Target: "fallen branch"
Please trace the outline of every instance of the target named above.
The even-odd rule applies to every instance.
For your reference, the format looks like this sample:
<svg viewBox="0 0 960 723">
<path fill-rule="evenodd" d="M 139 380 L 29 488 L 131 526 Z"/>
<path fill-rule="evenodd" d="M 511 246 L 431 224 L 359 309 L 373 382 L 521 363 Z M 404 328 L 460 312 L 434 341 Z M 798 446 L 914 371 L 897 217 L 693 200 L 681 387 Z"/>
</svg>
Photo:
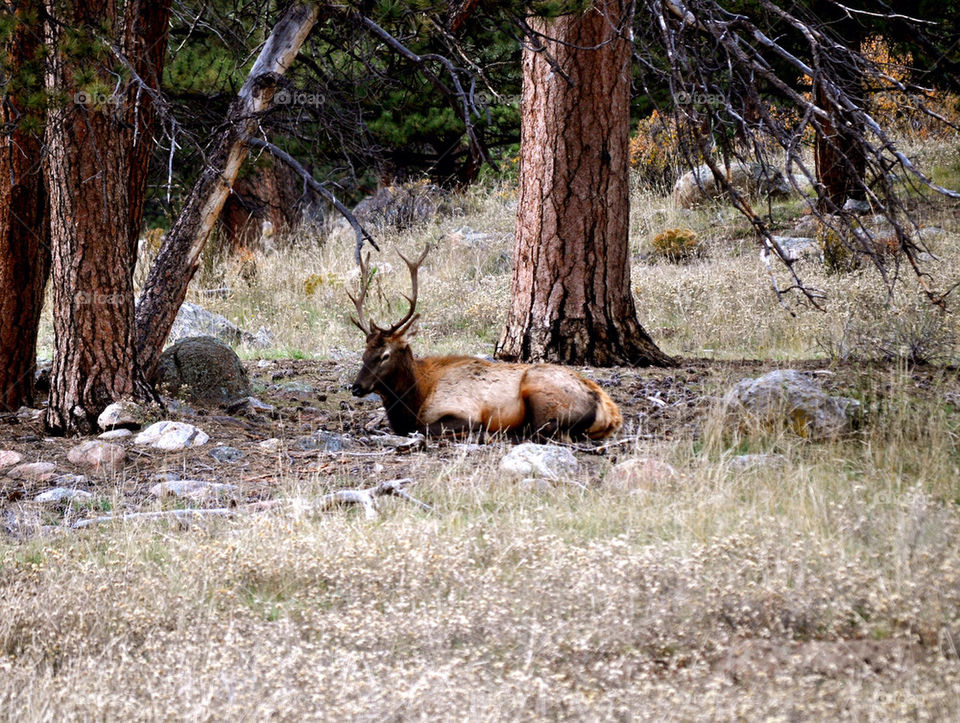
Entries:
<svg viewBox="0 0 960 723">
<path fill-rule="evenodd" d="M 312 512 L 322 512 L 335 507 L 358 504 L 363 507 L 366 519 L 376 519 L 378 514 L 375 498 L 383 496 L 396 496 L 414 504 L 426 511 L 431 511 L 431 507 L 408 493 L 405 488 L 416 482 L 410 477 L 382 482 L 372 488 L 339 490 L 328 494 L 313 502 L 297 499 L 284 499 L 263 501 L 235 507 L 163 510 L 96 517 L 77 521 L 70 526 L 75 530 L 102 524 L 140 520 L 168 519 L 176 521 L 185 526 L 191 522 L 214 517 L 228 518 L 238 516 L 243 513 L 256 513 L 279 509 L 299 508 Z"/>
<path fill-rule="evenodd" d="M 382 496 L 397 496 L 415 504 L 428 512 L 432 507 L 412 496 L 403 488 L 415 482 L 412 478 L 403 478 L 382 482 L 375 487 L 362 490 L 350 489 L 333 492 L 322 497 L 312 506 L 315 511 L 322 511 L 330 508 L 352 504 L 358 504 L 362 506 L 367 519 L 376 519 L 378 515 L 374 498 Z"/>
</svg>

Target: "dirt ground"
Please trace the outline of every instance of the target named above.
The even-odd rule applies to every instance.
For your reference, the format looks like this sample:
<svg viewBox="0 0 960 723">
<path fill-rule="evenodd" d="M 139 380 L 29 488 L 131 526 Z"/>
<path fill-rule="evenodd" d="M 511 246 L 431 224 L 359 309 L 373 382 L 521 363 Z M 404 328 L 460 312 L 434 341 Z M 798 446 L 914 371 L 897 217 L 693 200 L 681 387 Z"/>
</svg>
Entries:
<svg viewBox="0 0 960 723">
<path fill-rule="evenodd" d="M 408 444 L 392 436 L 378 397 L 353 398 L 348 390 L 360 360 L 322 361 L 284 359 L 245 362 L 257 398 L 275 407 L 275 413 L 229 414 L 224 408 L 187 406 L 156 417 L 191 422 L 211 436 L 208 444 L 172 453 L 134 446 L 127 437 L 128 462 L 120 474 L 90 475 L 69 462 L 66 454 L 81 440 L 46 437 L 39 421 L 24 421 L 11 414 L 0 420 L 0 448 L 20 452 L 24 462 L 55 462 L 58 475 L 84 475 L 83 479 L 16 480 L 0 475 L 0 519 L 7 534 L 20 539 L 90 516 L 137 511 L 156 502 L 148 490 L 160 480 L 196 480 L 227 483 L 239 486 L 232 504 L 269 500 L 276 496 L 279 483 L 318 482 L 330 489 L 369 486 L 388 479 L 426 476 L 452 458 L 479 451 L 476 447 L 451 440 L 429 439 Z M 602 385 L 621 408 L 625 425 L 618 437 L 604 445 L 577 445 L 581 450 L 595 453 L 580 455 L 587 469 L 586 485 L 591 483 L 591 471 L 612 463 L 631 450 L 631 440 L 666 441 L 684 435 L 695 438 L 711 405 L 736 381 L 785 366 L 819 372 L 822 384 L 839 394 L 861 386 L 871 370 L 851 366 L 830 368 L 827 362 L 810 361 L 786 364 L 753 360 L 682 359 L 677 367 L 666 369 L 627 368 L 583 369 L 584 373 Z M 43 491 L 61 485 L 86 490 L 99 502 L 87 505 L 43 505 L 32 500 Z M 919 395 L 944 371 L 916 370 L 909 377 Z M 242 453 L 234 461 L 219 461 L 210 452 L 226 446 Z M 280 441 L 266 447 L 260 444 L 272 438 Z M 221 504 L 215 499 L 205 506 Z"/>
</svg>

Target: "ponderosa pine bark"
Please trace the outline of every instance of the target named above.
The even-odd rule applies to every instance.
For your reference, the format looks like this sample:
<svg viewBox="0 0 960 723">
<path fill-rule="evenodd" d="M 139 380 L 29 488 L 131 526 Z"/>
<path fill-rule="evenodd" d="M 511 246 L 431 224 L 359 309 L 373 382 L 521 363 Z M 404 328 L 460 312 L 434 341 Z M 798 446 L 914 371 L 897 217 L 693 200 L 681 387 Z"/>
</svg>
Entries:
<svg viewBox="0 0 960 723">
<path fill-rule="evenodd" d="M 152 399 L 154 395 L 142 376 L 135 351 L 133 274 L 152 139 L 152 96 L 134 79 L 117 94 L 106 95 L 115 87 L 115 59 L 107 44 L 115 44 L 144 84 L 157 88 L 165 50 L 170 3 L 139 0 L 118 6 L 110 0 L 47 0 L 46 44 L 50 49 L 46 81 L 49 94 L 60 101 L 47 112 L 45 174 L 50 195 L 54 334 L 55 345 L 49 406 L 44 422 L 53 434 L 87 434 L 96 430 L 96 418 L 106 405 L 121 398 Z M 112 84 L 78 86 L 78 79 L 89 79 L 92 73 L 112 79 Z M 95 87 L 111 89 L 101 95 Z"/>
<path fill-rule="evenodd" d="M 506 328 L 495 352 L 501 359 L 599 365 L 667 365 L 673 361 L 661 352 L 639 324 L 631 291 L 628 249 L 629 201 L 628 163 L 631 42 L 631 3 L 625 0 L 599 0 L 583 14 L 530 21 L 533 30 L 543 36 L 543 53 L 530 44 L 524 47 L 520 177 L 511 306 Z"/>
<path fill-rule="evenodd" d="M 136 331 L 139 359 L 148 378 L 152 376 L 177 313 L 185 298 L 188 286 L 199 266 L 201 252 L 211 233 L 247 154 L 247 139 L 256 132 L 260 115 L 269 108 L 277 82 L 293 61 L 319 15 L 319 5 L 315 3 L 295 3 L 289 7 L 273 30 L 228 112 L 227 128 L 213 144 L 214 150 L 206 160 L 204 170 L 192 189 L 179 215 L 166 237 L 144 285 L 136 311 Z"/>
<path fill-rule="evenodd" d="M 48 208 L 41 166 L 42 141 L 40 135 L 43 119 L 42 110 L 29 108 L 28 97 L 40 89 L 34 85 L 41 62 L 38 52 L 42 45 L 42 28 L 38 19 L 42 1 L 20 3 L 9 18 L 15 25 L 4 51 L 7 86 L 0 106 L 0 123 L 5 131 L 0 138 L 0 411 L 14 411 L 23 405 L 32 406 L 34 402 L 35 359 L 37 334 L 50 262 Z"/>
<path fill-rule="evenodd" d="M 866 158 L 860 145 L 854 139 L 863 135 L 863 125 L 838 114 L 831 114 L 829 118 L 820 121 L 820 130 L 815 136 L 815 171 L 818 182 L 823 184 L 823 193 L 818 203 L 818 210 L 825 213 L 835 212 L 835 208 L 842 208 L 848 199 L 862 200 L 866 197 L 864 179 L 866 168 Z M 822 108 L 829 108 L 822 85 L 816 84 L 816 103 Z M 846 89 L 862 96 L 862 88 L 857 88 L 861 82 L 855 78 L 845 78 L 850 86 Z"/>
</svg>

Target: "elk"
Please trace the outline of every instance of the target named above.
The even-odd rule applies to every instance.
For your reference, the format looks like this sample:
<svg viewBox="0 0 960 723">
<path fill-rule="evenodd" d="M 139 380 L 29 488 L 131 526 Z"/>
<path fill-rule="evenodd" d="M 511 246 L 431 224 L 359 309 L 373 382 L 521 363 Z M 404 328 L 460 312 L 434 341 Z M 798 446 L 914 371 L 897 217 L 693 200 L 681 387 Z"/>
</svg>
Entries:
<svg viewBox="0 0 960 723">
<path fill-rule="evenodd" d="M 408 311 L 400 321 L 383 329 L 370 317 L 367 325 L 363 324 L 363 305 L 370 280 L 369 257 L 360 259 L 360 288 L 356 297 L 348 292 L 358 314 L 350 319 L 367 336 L 361 369 L 351 388 L 353 395 L 359 398 L 375 392 L 383 401 L 388 421 L 394 432 L 401 435 L 420 432 L 430 436 L 450 435 L 458 437 L 476 432 L 483 436 L 501 433 L 513 438 L 545 437 L 602 439 L 615 433 L 622 425 L 622 417 L 617 406 L 599 386 L 571 369 L 557 365 L 495 362 L 469 356 L 414 357 L 408 341 L 416 334 L 418 286 L 418 271 L 429 250 L 429 245 L 415 262 L 398 253 L 409 269 L 412 289 Z"/>
</svg>

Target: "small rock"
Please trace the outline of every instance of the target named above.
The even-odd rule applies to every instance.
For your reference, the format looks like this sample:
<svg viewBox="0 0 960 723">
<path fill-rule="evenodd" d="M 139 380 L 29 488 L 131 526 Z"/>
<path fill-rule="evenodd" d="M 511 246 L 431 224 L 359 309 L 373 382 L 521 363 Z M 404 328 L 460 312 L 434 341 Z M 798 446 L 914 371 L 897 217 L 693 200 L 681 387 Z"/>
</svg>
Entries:
<svg viewBox="0 0 960 723">
<path fill-rule="evenodd" d="M 821 251 L 819 242 L 814 238 L 806 237 L 773 236 L 774 239 L 784 253 L 788 260 L 797 260 L 803 258 L 818 257 Z M 760 253 L 764 254 L 773 253 L 772 251 L 765 249 Z"/>
<path fill-rule="evenodd" d="M 7 471 L 7 477 L 14 479 L 26 479 L 43 481 L 47 481 L 56 476 L 56 464 L 48 462 L 32 462 L 18 465 Z"/>
<path fill-rule="evenodd" d="M 88 440 L 73 448 L 69 451 L 67 456 L 69 461 L 91 472 L 114 474 L 122 470 L 126 459 L 126 450 L 120 446 L 107 441 L 97 440 Z"/>
<path fill-rule="evenodd" d="M 191 424 L 183 422 L 162 421 L 153 424 L 134 438 L 134 443 L 140 445 L 149 445 L 154 448 L 170 451 L 175 451 L 189 447 L 200 446 L 209 441 L 209 436 L 198 428 Z"/>
<path fill-rule="evenodd" d="M 20 407 L 17 413 L 17 418 L 23 422 L 32 422 L 39 421 L 42 417 L 44 413 L 43 410 L 26 407 Z"/>
<path fill-rule="evenodd" d="M 405 452 L 426 449 L 426 441 L 422 434 L 418 434 L 411 436 L 401 436 L 388 434 L 371 436 L 361 440 L 367 445 L 382 449 L 393 449 L 399 452 Z"/>
<path fill-rule="evenodd" d="M 98 437 L 99 439 L 108 441 L 127 438 L 132 436 L 134 432 L 130 429 L 124 428 L 120 428 L 116 429 L 113 429 L 109 431 L 101 433 Z"/>
<path fill-rule="evenodd" d="M 315 396 L 316 390 L 314 387 L 306 383 L 293 381 L 278 385 L 278 389 L 284 398 L 292 400 L 303 401 L 311 400 Z"/>
<path fill-rule="evenodd" d="M 653 458 L 636 458 L 626 460 L 615 465 L 603 479 L 603 486 L 609 489 L 629 493 L 656 488 L 676 480 L 680 476 L 675 468 L 666 462 Z"/>
<path fill-rule="evenodd" d="M 196 501 L 212 498 L 231 496 L 238 491 L 238 486 L 231 484 L 209 482 L 198 480 L 178 480 L 158 483 L 150 488 L 150 494 L 158 498 L 169 497 L 174 497 L 190 499 Z"/>
<path fill-rule="evenodd" d="M 100 429 L 107 431 L 119 428 L 130 429 L 140 429 L 145 419 L 145 410 L 138 404 L 129 400 L 122 400 L 108 405 L 98 417 L 97 423 Z"/>
<path fill-rule="evenodd" d="M 81 486 L 86 485 L 87 481 L 86 476 L 77 474 L 67 473 L 69 474 L 62 474 L 55 477 L 51 480 L 52 484 L 58 487 L 66 487 L 75 488 Z"/>
<path fill-rule="evenodd" d="M 732 458 L 729 463 L 729 469 L 740 472 L 760 468 L 781 468 L 787 465 L 787 459 L 784 455 L 771 453 L 764 453 L 762 454 L 746 454 L 738 455 Z"/>
<path fill-rule="evenodd" d="M 0 469 L 1 469 L 19 464 L 22 460 L 22 456 L 20 453 L 10 450 L 0 450 Z"/>
<path fill-rule="evenodd" d="M 93 498 L 93 494 L 88 491 L 64 487 L 57 487 L 46 491 L 35 497 L 35 501 L 43 503 L 84 502 Z"/>
<path fill-rule="evenodd" d="M 309 451 L 318 450 L 326 452 L 337 452 L 351 446 L 351 440 L 342 435 L 320 430 L 309 436 L 300 438 L 294 441 L 291 446 L 295 449 L 303 451 Z"/>
<path fill-rule="evenodd" d="M 863 215 L 871 212 L 871 206 L 867 201 L 850 198 L 846 200 L 843 206 L 843 210 L 852 214 Z"/>
<path fill-rule="evenodd" d="M 554 480 L 576 471 L 579 465 L 578 461 L 569 448 L 554 445 L 531 443 L 524 443 L 514 447 L 500 462 L 500 470 L 509 475 L 522 478 L 529 477 L 539 477 Z"/>
<path fill-rule="evenodd" d="M 279 450 L 282 446 L 282 441 L 278 438 L 269 438 L 258 443 L 257 446 L 261 449 L 271 452 Z"/>
<path fill-rule="evenodd" d="M 238 461 L 244 456 L 242 451 L 236 448 L 229 446 L 219 446 L 210 450 L 209 454 L 217 461 L 223 463 L 230 463 Z"/>
<path fill-rule="evenodd" d="M 242 414 L 248 416 L 254 416 L 258 414 L 265 414 L 272 417 L 277 415 L 276 407 L 270 404 L 265 403 L 253 396 L 247 396 L 230 403 L 226 408 L 227 413 L 233 415 Z"/>
</svg>

